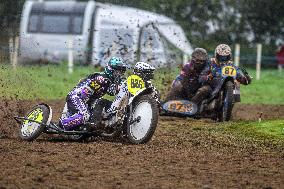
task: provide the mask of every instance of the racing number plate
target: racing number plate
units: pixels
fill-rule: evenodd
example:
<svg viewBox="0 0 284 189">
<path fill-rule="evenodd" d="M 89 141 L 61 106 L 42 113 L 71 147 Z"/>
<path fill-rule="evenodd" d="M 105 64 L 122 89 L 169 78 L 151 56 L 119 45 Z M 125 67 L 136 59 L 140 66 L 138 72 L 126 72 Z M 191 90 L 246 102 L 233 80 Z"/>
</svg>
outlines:
<svg viewBox="0 0 284 189">
<path fill-rule="evenodd" d="M 145 84 L 142 78 L 137 75 L 132 75 L 128 77 L 127 80 L 128 91 L 133 95 L 137 95 L 135 94 L 142 89 L 146 88 L 145 87 Z"/>
<path fill-rule="evenodd" d="M 235 77 L 236 75 L 236 69 L 232 66 L 225 66 L 223 67 L 222 68 L 222 75 L 224 76 L 228 76 Z"/>
<path fill-rule="evenodd" d="M 174 112 L 188 115 L 192 115 L 196 113 L 197 109 L 196 105 L 193 103 L 189 101 L 185 100 L 173 100 L 164 104 L 163 107 L 166 110 L 170 112 Z"/>
<path fill-rule="evenodd" d="M 43 120 L 43 113 L 41 109 L 39 108 L 36 109 L 30 113 L 27 117 L 29 119 L 34 120 L 40 122 Z M 25 124 L 29 122 L 28 120 L 25 120 L 24 123 Z"/>
</svg>

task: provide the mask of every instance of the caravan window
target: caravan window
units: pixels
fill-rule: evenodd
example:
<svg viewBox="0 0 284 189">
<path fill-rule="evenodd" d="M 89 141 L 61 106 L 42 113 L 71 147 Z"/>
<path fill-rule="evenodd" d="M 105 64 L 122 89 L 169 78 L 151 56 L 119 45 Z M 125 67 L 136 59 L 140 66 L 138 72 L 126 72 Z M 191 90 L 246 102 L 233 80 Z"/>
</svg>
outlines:
<svg viewBox="0 0 284 189">
<path fill-rule="evenodd" d="M 39 20 L 39 15 L 33 15 L 30 17 L 29 24 L 29 31 L 32 32 L 37 32 Z"/>
<path fill-rule="evenodd" d="M 125 60 L 129 60 L 132 59 L 133 51 L 133 31 L 128 29 L 101 29 L 99 35 L 100 35 L 100 39 L 99 46 L 100 51 L 99 53 L 100 61 L 110 58 L 108 57 L 117 56 L 124 58 Z"/>
<path fill-rule="evenodd" d="M 80 34 L 82 32 L 83 18 L 82 16 L 75 16 L 73 19 L 73 33 Z"/>
<path fill-rule="evenodd" d="M 43 33 L 66 34 L 81 34 L 82 30 L 84 17 L 84 13 L 86 8 L 86 3 L 79 2 L 74 4 L 70 4 L 41 2 L 35 2 L 32 7 L 29 20 L 28 31 L 34 33 Z"/>
<path fill-rule="evenodd" d="M 44 33 L 69 33 L 70 20 L 69 16 L 59 15 L 45 15 L 43 16 L 42 25 L 42 30 L 40 30 Z"/>
<path fill-rule="evenodd" d="M 61 14 L 46 14 L 42 15 L 34 14 L 30 16 L 29 23 L 28 31 L 34 33 L 44 33 L 65 34 L 80 34 L 82 33 L 83 21 L 83 15 L 79 15 Z"/>
</svg>

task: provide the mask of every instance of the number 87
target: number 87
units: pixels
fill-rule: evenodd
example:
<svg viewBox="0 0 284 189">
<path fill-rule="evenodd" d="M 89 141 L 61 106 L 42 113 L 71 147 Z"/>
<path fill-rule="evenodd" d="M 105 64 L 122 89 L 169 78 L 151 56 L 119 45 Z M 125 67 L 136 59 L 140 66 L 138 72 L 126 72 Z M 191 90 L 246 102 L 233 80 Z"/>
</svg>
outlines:
<svg viewBox="0 0 284 189">
<path fill-rule="evenodd" d="M 225 74 L 232 74 L 233 74 L 235 69 L 234 68 L 225 68 Z M 231 73 L 230 73 L 230 69 L 231 69 Z"/>
</svg>

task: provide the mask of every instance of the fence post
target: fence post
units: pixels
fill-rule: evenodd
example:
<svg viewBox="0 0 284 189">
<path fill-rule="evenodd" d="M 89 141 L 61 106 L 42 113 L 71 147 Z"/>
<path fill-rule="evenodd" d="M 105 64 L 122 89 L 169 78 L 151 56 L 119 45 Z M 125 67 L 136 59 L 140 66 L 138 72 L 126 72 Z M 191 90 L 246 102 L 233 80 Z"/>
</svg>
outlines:
<svg viewBox="0 0 284 189">
<path fill-rule="evenodd" d="M 73 73 L 73 39 L 70 38 L 68 42 L 68 73 Z"/>
<path fill-rule="evenodd" d="M 257 53 L 256 68 L 256 80 L 259 80 L 260 78 L 261 66 L 261 62 L 262 48 L 262 44 L 258 43 L 257 46 Z"/>
<path fill-rule="evenodd" d="M 236 66 L 239 66 L 240 62 L 240 44 L 236 44 L 235 47 L 235 51 L 234 62 Z"/>
<path fill-rule="evenodd" d="M 19 44 L 19 36 L 16 36 L 14 42 L 14 48 L 13 59 L 12 63 L 13 69 L 16 69 L 18 62 L 18 58 Z"/>
<path fill-rule="evenodd" d="M 282 68 L 283 70 L 282 66 L 284 65 L 278 63 L 278 70 L 281 75 L 282 72 Z"/>
<path fill-rule="evenodd" d="M 14 42 L 13 37 L 10 37 L 9 40 L 9 61 L 12 65 L 13 64 L 13 60 L 14 54 L 13 56 L 14 50 Z"/>
</svg>

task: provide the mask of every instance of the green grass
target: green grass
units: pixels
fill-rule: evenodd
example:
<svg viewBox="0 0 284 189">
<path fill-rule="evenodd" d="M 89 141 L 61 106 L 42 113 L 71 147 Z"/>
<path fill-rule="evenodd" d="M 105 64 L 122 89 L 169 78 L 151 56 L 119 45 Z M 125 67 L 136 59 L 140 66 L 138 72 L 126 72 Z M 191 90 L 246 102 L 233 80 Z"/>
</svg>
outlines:
<svg viewBox="0 0 284 189">
<path fill-rule="evenodd" d="M 272 140 L 270 141 L 277 140 L 275 141 L 280 140 L 284 143 L 284 120 L 266 120 L 268 121 L 256 122 L 243 121 L 239 122 L 227 122 L 223 123 L 220 127 L 215 130 L 218 130 L 224 132 L 234 133 L 234 135 L 236 135 L 240 137 L 248 138 L 252 138 L 260 140 Z"/>
<path fill-rule="evenodd" d="M 254 78 L 251 84 L 246 86 L 242 85 L 241 89 L 241 93 L 242 103 L 251 104 L 284 104 L 284 72 L 279 74 L 278 70 L 262 70 L 260 80 L 256 80 L 255 74 L 255 70 L 248 70 L 249 72 Z"/>
<path fill-rule="evenodd" d="M 96 71 L 92 66 L 74 66 L 74 73 L 68 75 L 66 62 L 61 65 L 52 65 L 30 66 L 20 66 L 14 71 L 10 65 L 4 64 L 0 65 L 0 97 L 8 98 L 27 99 L 60 99 L 65 98 L 66 94 L 75 86 L 79 79 L 87 75 Z M 242 103 L 253 104 L 284 104 L 284 74 L 279 74 L 277 70 L 263 70 L 261 76 L 261 80 L 257 81 L 254 79 L 251 85 L 241 87 Z M 179 67 L 169 69 L 158 69 L 155 74 L 155 78 L 153 82 L 160 91 L 163 98 L 168 91 L 172 81 L 179 72 Z M 255 79 L 255 74 L 253 70 L 249 70 L 249 71 Z"/>
<path fill-rule="evenodd" d="M 231 145 L 235 145 L 233 141 L 238 141 L 242 143 L 246 146 L 246 144 L 256 146 L 265 146 L 271 149 L 273 148 L 277 148 L 283 151 L 284 141 L 284 119 L 280 120 L 268 120 L 260 122 L 254 121 L 240 121 L 234 122 L 212 123 L 208 124 L 204 123 L 201 125 L 193 126 L 192 130 L 196 132 L 199 136 L 207 137 L 211 136 L 214 138 L 223 139 Z"/>
<path fill-rule="evenodd" d="M 65 64 L 59 66 L 57 65 L 25 66 L 20 66 L 13 70 L 10 65 L 1 65 L 0 74 L 0 97 L 8 98 L 27 99 L 60 99 L 65 98 L 67 93 L 72 89 L 79 80 L 81 78 L 95 71 L 94 67 L 86 66 L 74 66 L 74 73 L 68 74 L 68 69 L 66 64 Z"/>
</svg>

